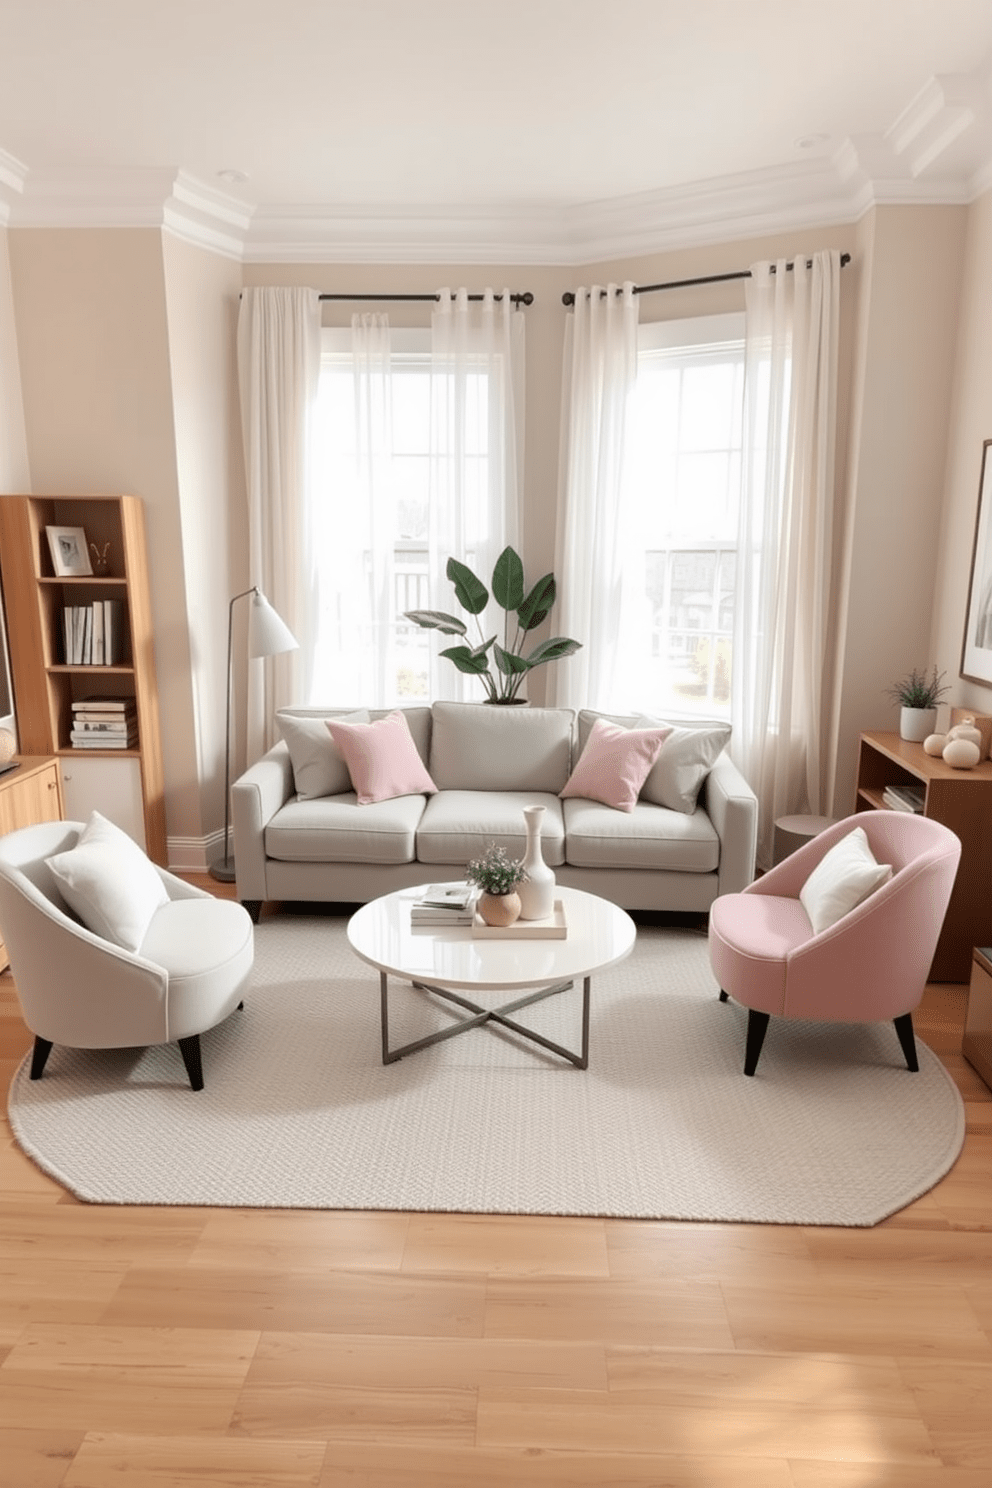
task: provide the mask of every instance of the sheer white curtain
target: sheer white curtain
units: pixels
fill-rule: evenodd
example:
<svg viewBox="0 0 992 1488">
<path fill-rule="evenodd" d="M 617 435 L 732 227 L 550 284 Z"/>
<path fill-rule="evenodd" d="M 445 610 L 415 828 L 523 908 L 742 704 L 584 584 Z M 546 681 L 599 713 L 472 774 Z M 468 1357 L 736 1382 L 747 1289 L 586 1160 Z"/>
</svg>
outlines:
<svg viewBox="0 0 992 1488">
<path fill-rule="evenodd" d="M 775 817 L 801 811 L 822 812 L 833 692 L 834 613 L 832 599 L 835 541 L 835 490 L 834 463 L 839 312 L 840 255 L 834 251 L 796 258 L 793 271 L 784 262 L 754 264 L 746 289 L 745 424 L 734 631 L 731 753 L 759 798 L 759 864 L 770 864 Z"/>
<path fill-rule="evenodd" d="M 524 338 L 524 313 L 515 309 L 507 289 L 499 297 L 488 287 L 481 301 L 470 302 L 465 288 L 454 293 L 442 288 L 431 322 L 431 379 L 428 546 L 428 607 L 460 614 L 444 569 L 451 555 L 470 566 L 488 588 L 495 561 L 506 545 L 519 549 L 519 506 L 522 494 Z M 444 645 L 432 644 L 429 693 L 432 699 L 474 699 L 482 696 L 479 681 L 463 675 L 439 652 L 457 640 L 445 637 Z M 498 629 L 502 640 L 503 611 L 491 606 L 479 619 L 487 638 Z M 478 640 L 471 620 L 468 644 Z"/>
<path fill-rule="evenodd" d="M 299 640 L 301 649 L 252 665 L 263 686 L 248 688 L 247 761 L 252 763 L 275 738 L 275 709 L 304 695 L 315 617 L 315 588 L 308 511 L 312 423 L 320 366 L 320 307 L 316 290 L 297 288 L 249 288 L 242 292 L 237 331 L 238 367 L 248 500 L 249 582 L 261 589 Z"/>
<path fill-rule="evenodd" d="M 638 306 L 630 281 L 620 289 L 615 285 L 576 290 L 574 310 L 566 327 L 562 413 L 561 469 L 555 569 L 560 594 L 552 617 L 553 632 L 579 640 L 582 649 L 548 668 L 548 702 L 560 705 L 609 709 L 630 703 L 622 645 L 625 606 L 637 601 L 623 580 L 628 528 L 633 515 L 623 497 L 623 463 L 629 399 L 636 378 Z"/>
</svg>

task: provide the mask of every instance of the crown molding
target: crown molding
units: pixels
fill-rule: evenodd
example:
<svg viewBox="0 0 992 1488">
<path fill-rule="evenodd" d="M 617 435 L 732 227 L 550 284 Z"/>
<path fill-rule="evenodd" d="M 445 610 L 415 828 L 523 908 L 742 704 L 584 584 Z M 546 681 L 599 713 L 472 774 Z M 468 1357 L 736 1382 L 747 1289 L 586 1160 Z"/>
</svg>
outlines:
<svg viewBox="0 0 992 1488">
<path fill-rule="evenodd" d="M 252 209 L 241 201 L 178 168 L 23 170 L 20 195 L 11 203 L 8 226 L 35 228 L 163 228 L 187 241 L 241 260 Z M 0 183 L 3 179 L 3 161 L 0 157 Z"/>
<path fill-rule="evenodd" d="M 176 167 L 141 170 L 33 170 L 0 150 L 0 225 L 11 227 L 156 227 L 198 246 L 247 263 L 508 263 L 570 266 L 855 221 L 875 205 L 965 205 L 992 185 L 992 116 L 989 69 L 980 72 L 931 77 L 883 134 L 850 136 L 832 149 L 791 163 L 647 193 L 568 206 L 541 208 L 513 202 L 483 206 L 402 204 L 373 208 L 344 204 L 253 205 Z"/>
</svg>

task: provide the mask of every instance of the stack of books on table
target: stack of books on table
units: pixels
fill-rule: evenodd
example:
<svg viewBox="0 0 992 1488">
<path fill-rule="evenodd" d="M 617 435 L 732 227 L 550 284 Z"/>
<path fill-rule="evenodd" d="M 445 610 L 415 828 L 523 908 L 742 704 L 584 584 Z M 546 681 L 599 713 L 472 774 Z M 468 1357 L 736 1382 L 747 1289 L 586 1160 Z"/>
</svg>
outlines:
<svg viewBox="0 0 992 1488">
<path fill-rule="evenodd" d="M 925 787 L 921 785 L 892 785 L 886 786 L 883 792 L 883 803 L 891 809 L 920 814 L 924 813 L 925 799 Z"/>
<path fill-rule="evenodd" d="M 472 926 L 477 890 L 469 883 L 450 883 L 426 886 L 420 897 L 411 905 L 411 926 L 463 925 Z"/>
<path fill-rule="evenodd" d="M 70 741 L 73 748 L 112 749 L 129 749 L 137 746 L 138 736 L 136 706 L 133 698 L 89 697 L 73 702 Z"/>
</svg>

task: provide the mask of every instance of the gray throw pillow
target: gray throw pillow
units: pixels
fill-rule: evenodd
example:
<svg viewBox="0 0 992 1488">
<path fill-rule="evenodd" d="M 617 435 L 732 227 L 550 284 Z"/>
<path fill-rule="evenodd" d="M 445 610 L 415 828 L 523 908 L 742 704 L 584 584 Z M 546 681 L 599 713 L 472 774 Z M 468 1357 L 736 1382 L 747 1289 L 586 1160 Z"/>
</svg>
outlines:
<svg viewBox="0 0 992 1488">
<path fill-rule="evenodd" d="M 731 734 L 731 726 L 717 722 L 686 726 L 673 726 L 640 792 L 640 799 L 689 815 L 695 811 L 701 787 L 712 766 L 729 741 Z M 658 726 L 661 720 L 643 717 L 638 720 L 638 727 Z"/>
<path fill-rule="evenodd" d="M 367 709 L 338 714 L 332 712 L 319 717 L 302 717 L 283 710 L 276 713 L 277 724 L 288 748 L 293 770 L 295 790 L 300 799 L 305 800 L 350 792 L 353 788 L 350 774 L 342 754 L 325 726 L 327 717 L 343 722 L 368 724 L 371 718 Z"/>
</svg>

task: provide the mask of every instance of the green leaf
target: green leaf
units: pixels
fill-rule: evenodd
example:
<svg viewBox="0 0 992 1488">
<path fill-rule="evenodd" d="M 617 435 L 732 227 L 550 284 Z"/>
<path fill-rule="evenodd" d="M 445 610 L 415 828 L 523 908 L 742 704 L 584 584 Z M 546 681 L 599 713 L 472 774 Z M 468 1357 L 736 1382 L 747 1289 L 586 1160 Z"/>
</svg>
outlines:
<svg viewBox="0 0 992 1488">
<path fill-rule="evenodd" d="M 523 630 L 528 631 L 536 628 L 545 620 L 556 600 L 556 583 L 553 573 L 548 573 L 539 580 L 520 604 L 518 611 L 518 620 Z"/>
<path fill-rule="evenodd" d="M 485 586 L 468 567 L 452 557 L 447 560 L 446 571 L 447 578 L 453 583 L 458 601 L 462 607 L 472 615 L 477 615 L 485 609 L 489 599 L 489 593 Z"/>
<path fill-rule="evenodd" d="M 524 574 L 522 561 L 512 547 L 507 546 L 497 559 L 492 578 L 493 597 L 504 610 L 511 611 L 517 610 L 523 601 L 524 593 Z"/>
<path fill-rule="evenodd" d="M 444 634 L 455 635 L 466 635 L 467 627 L 463 621 L 444 612 L 432 610 L 416 610 L 404 613 L 404 617 L 422 628 L 441 630 Z"/>
<path fill-rule="evenodd" d="M 561 659 L 570 655 L 581 648 L 581 643 L 564 637 L 555 637 L 542 642 L 524 659 L 530 668 L 553 660 Z"/>
<path fill-rule="evenodd" d="M 532 663 L 528 660 L 496 644 L 494 648 L 494 656 L 497 667 L 506 676 L 525 673 L 530 670 Z"/>
<path fill-rule="evenodd" d="M 488 673 L 488 660 L 485 654 L 479 654 L 464 646 L 446 648 L 439 654 L 451 660 L 457 669 L 463 673 L 475 675 L 482 675 Z"/>
</svg>

